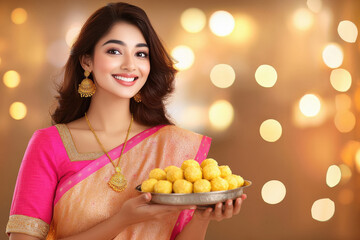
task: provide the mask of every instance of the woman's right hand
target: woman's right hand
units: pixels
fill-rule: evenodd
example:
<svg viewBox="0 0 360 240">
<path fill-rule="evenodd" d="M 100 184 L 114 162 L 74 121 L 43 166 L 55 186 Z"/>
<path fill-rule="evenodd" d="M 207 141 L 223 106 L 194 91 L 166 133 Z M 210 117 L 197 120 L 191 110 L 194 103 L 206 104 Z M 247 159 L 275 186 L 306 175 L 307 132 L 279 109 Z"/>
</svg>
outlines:
<svg viewBox="0 0 360 240">
<path fill-rule="evenodd" d="M 150 204 L 151 197 L 151 193 L 144 193 L 136 197 L 128 200 L 123 204 L 121 210 L 117 214 L 119 218 L 126 218 L 126 224 L 130 226 L 130 225 L 146 221 L 153 219 L 162 219 L 166 215 L 177 212 L 180 213 L 180 211 L 187 209 L 196 209 L 196 206 L 192 205 L 180 206 L 165 205 L 157 204 Z"/>
</svg>

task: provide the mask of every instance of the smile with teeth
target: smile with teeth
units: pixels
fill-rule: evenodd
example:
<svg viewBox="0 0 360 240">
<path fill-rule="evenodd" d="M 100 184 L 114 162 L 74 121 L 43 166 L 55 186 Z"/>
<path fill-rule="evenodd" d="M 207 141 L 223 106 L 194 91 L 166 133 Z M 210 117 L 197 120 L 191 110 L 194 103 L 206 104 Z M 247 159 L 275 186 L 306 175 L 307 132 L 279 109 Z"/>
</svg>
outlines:
<svg viewBox="0 0 360 240">
<path fill-rule="evenodd" d="M 113 77 L 119 80 L 127 82 L 133 82 L 133 81 L 138 79 L 138 77 L 129 78 L 121 76 L 114 75 Z"/>
</svg>

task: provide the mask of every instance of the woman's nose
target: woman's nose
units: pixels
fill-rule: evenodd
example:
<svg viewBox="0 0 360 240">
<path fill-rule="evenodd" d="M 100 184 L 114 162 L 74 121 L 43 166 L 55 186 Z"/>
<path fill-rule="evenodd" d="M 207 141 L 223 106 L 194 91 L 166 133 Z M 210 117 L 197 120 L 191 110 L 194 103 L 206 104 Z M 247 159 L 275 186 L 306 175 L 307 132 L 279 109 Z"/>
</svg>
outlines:
<svg viewBox="0 0 360 240">
<path fill-rule="evenodd" d="M 135 69 L 135 64 L 134 60 L 132 56 L 128 54 L 124 54 L 126 55 L 123 55 L 123 60 L 121 65 L 121 69 L 128 70 L 130 71 Z"/>
</svg>

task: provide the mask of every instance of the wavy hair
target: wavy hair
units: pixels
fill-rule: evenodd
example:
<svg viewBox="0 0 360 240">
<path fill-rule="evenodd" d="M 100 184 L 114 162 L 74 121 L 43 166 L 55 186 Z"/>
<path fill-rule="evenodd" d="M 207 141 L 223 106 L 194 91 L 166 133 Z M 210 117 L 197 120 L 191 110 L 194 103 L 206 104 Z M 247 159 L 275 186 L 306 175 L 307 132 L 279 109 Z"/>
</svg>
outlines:
<svg viewBox="0 0 360 240">
<path fill-rule="evenodd" d="M 82 80 L 84 71 L 79 63 L 82 56 L 87 55 L 93 56 L 95 46 L 99 39 L 109 32 L 113 25 L 120 21 L 124 21 L 137 27 L 142 33 L 149 48 L 150 70 L 147 81 L 141 90 L 142 103 L 137 103 L 131 97 L 129 109 L 133 114 L 135 120 L 143 125 L 152 126 L 163 124 L 173 124 L 166 114 L 164 102 L 169 95 L 173 90 L 175 74 L 177 72 L 173 65 L 173 61 L 166 51 L 164 47 L 152 26 L 144 10 L 136 6 L 125 3 L 111 3 L 106 6 L 99 9 L 89 17 L 83 26 L 75 43 L 73 44 L 69 58 L 64 68 L 64 80 L 62 84 L 58 89 L 59 94 L 56 98 L 58 104 L 53 114 L 51 114 L 53 124 L 62 123 L 68 123 L 84 116 L 89 107 L 91 102 L 91 98 L 81 98 L 77 91 L 78 87 Z"/>
</svg>

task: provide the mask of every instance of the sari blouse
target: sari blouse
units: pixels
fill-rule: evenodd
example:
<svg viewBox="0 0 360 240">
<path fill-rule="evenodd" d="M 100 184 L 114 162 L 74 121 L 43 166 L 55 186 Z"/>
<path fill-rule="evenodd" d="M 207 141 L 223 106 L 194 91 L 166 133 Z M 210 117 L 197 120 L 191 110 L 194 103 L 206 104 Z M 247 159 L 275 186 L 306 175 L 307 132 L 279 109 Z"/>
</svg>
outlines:
<svg viewBox="0 0 360 240">
<path fill-rule="evenodd" d="M 201 163 L 207 156 L 211 142 L 211 138 L 171 125 L 161 125 L 150 128 L 129 139 L 124 150 L 120 166 L 124 175 L 128 182 L 127 188 L 119 193 L 111 189 L 107 183 L 115 170 L 108 158 L 103 152 L 85 153 L 79 153 L 76 149 L 69 130 L 65 124 L 59 124 L 47 128 L 37 130 L 30 140 L 22 161 L 16 184 L 6 233 L 22 233 L 48 240 L 67 237 L 87 230 L 110 217 L 119 211 L 125 201 L 138 195 L 135 187 L 148 178 L 149 171 L 154 168 L 164 168 L 171 165 L 180 166 L 183 161 L 189 159 L 194 159 Z M 193 210 L 185 210 L 178 214 L 173 214 L 165 219 L 142 222 L 128 227 L 114 239 L 174 239 L 191 219 Z M 123 144 L 107 152 L 111 158 L 117 163 Z"/>
</svg>

